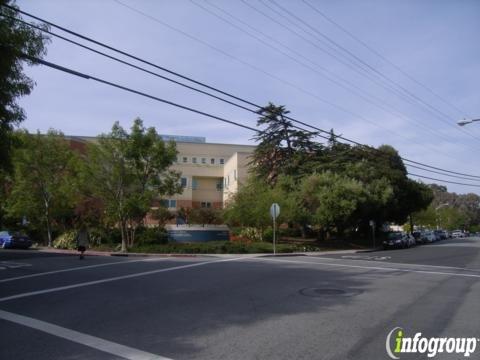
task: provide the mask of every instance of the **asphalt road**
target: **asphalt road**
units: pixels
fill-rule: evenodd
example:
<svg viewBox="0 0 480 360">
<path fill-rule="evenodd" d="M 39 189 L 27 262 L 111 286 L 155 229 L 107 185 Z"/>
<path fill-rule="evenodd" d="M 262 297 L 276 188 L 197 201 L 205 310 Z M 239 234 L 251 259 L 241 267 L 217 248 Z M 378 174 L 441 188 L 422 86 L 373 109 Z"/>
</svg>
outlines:
<svg viewBox="0 0 480 360">
<path fill-rule="evenodd" d="M 409 337 L 420 331 L 424 337 L 480 337 L 480 237 L 441 242 L 410 249 L 366 253 L 313 256 L 266 257 L 126 258 L 91 256 L 82 261 L 74 256 L 40 253 L 33 251 L 0 251 L 0 359 L 163 359 L 389 359 L 385 345 L 388 332 L 400 326 Z M 400 359 L 427 359 L 427 354 L 401 354 Z M 461 359 L 463 355 L 441 353 L 434 359 Z M 480 359 L 480 342 L 471 357 Z"/>
</svg>

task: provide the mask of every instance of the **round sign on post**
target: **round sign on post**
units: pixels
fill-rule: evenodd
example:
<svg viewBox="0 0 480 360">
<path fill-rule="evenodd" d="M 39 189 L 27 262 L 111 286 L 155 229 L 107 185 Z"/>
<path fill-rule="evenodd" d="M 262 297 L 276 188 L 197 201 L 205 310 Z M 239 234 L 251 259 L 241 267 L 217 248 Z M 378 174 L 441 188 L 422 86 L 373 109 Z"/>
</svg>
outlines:
<svg viewBox="0 0 480 360">
<path fill-rule="evenodd" d="M 277 203 L 273 203 L 270 208 L 270 212 L 271 216 L 274 220 L 279 216 L 280 212 L 280 207 Z"/>
<path fill-rule="evenodd" d="M 279 216 L 280 212 L 280 207 L 277 203 L 273 203 L 270 208 L 270 213 L 273 220 L 273 252 L 275 256 L 276 254 L 276 218 Z"/>
</svg>

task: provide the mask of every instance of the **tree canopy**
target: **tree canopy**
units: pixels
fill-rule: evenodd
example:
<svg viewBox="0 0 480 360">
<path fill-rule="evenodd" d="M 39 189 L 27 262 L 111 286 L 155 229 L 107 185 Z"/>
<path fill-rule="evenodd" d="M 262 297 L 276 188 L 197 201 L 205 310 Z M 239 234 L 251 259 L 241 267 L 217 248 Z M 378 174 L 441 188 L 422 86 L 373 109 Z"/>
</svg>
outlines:
<svg viewBox="0 0 480 360">
<path fill-rule="evenodd" d="M 134 122 L 130 134 L 116 122 L 112 128 L 111 133 L 98 137 L 98 143 L 89 144 L 88 151 L 88 160 L 85 164 L 84 171 L 86 191 L 91 193 L 102 202 L 107 215 L 120 228 L 122 237 L 122 250 L 125 251 L 127 247 L 133 245 L 136 228 L 140 225 L 152 205 L 153 200 L 163 195 L 171 195 L 180 191 L 179 174 L 169 169 L 177 154 L 175 143 L 171 142 L 165 143 L 158 135 L 154 128 L 145 128 L 141 119 L 137 118 Z"/>
<path fill-rule="evenodd" d="M 15 10 L 4 6 L 0 6 L 0 14 L 7 16 L 0 16 L 0 53 L 1 51 L 0 61 L 0 169 L 10 169 L 11 161 L 11 151 L 14 140 L 12 133 L 15 126 L 25 119 L 25 114 L 22 108 L 18 105 L 17 101 L 18 97 L 24 96 L 30 94 L 34 86 L 35 82 L 24 74 L 23 64 L 34 65 L 34 63 L 26 59 L 22 58 L 21 53 L 40 58 L 46 53 L 46 44 L 49 40 L 43 33 L 28 26 L 12 19 L 12 17 L 20 17 L 19 13 Z M 15 6 L 15 2 L 10 0 L 0 0 L 0 5 L 5 5 Z M 45 27 L 43 24 L 38 26 Z"/>
<path fill-rule="evenodd" d="M 254 138 L 258 143 L 252 158 L 252 171 L 250 181 L 235 197 L 236 203 L 231 203 L 227 211 L 230 221 L 233 213 L 244 223 L 261 228 L 268 226 L 268 208 L 274 199 L 282 205 L 282 219 L 291 225 L 300 227 L 304 234 L 307 225 L 316 226 L 321 234 L 332 233 L 342 235 L 346 232 L 367 232 L 369 228 L 369 221 L 373 219 L 378 226 L 390 222 L 404 224 L 411 213 L 425 209 L 431 202 L 433 197 L 431 189 L 427 186 L 408 178 L 406 168 L 397 151 L 389 145 L 383 145 L 377 148 L 340 143 L 332 129 L 328 143 L 319 143 L 316 139 L 318 133 L 296 128 L 288 118 L 288 111 L 282 106 L 270 104 L 259 111 L 258 126 L 265 126 Z"/>
</svg>

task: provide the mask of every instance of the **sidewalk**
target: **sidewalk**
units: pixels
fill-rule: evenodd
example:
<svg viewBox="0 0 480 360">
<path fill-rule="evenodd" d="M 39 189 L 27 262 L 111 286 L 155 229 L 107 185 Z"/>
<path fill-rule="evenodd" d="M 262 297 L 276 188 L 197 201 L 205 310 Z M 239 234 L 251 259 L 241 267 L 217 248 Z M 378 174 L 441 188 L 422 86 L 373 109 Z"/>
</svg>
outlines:
<svg viewBox="0 0 480 360">
<path fill-rule="evenodd" d="M 84 255 L 97 256 L 108 256 L 131 257 L 215 257 L 222 258 L 245 257 L 250 257 L 273 256 L 273 254 L 269 253 L 236 254 L 200 254 L 154 253 L 127 253 L 103 251 L 87 250 Z M 277 253 L 277 257 L 296 256 L 319 256 L 337 254 L 351 254 L 374 251 L 374 249 L 353 249 L 351 250 L 335 250 L 329 251 L 307 252 L 281 253 Z M 71 255 L 77 255 L 80 253 L 76 250 L 67 250 L 44 247 L 32 248 L 32 250 L 44 253 L 53 253 Z"/>
</svg>

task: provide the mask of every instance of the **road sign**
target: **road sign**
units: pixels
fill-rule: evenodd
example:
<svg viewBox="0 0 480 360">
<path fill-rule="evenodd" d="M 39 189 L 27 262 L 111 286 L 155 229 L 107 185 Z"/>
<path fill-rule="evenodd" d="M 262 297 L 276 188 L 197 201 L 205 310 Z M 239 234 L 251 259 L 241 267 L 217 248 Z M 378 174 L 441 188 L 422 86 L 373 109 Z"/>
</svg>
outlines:
<svg viewBox="0 0 480 360">
<path fill-rule="evenodd" d="M 279 216 L 280 212 L 280 207 L 277 203 L 273 203 L 270 208 L 270 213 L 273 220 L 273 252 L 275 256 L 276 254 L 276 218 Z"/>
<path fill-rule="evenodd" d="M 270 213 L 273 220 L 274 218 L 274 220 L 279 216 L 280 212 L 280 207 L 277 203 L 273 203 L 270 208 Z"/>
</svg>

